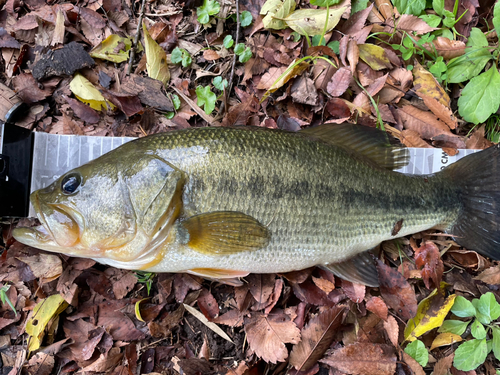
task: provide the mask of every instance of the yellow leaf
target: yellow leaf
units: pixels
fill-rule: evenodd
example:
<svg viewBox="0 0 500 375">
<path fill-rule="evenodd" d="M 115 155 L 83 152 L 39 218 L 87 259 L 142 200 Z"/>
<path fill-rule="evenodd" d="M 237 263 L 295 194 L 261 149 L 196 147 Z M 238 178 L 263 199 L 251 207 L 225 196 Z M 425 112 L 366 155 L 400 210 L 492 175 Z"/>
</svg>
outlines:
<svg viewBox="0 0 500 375">
<path fill-rule="evenodd" d="M 438 293 L 436 288 L 429 296 L 421 301 L 418 306 L 416 315 L 413 319 L 409 320 L 404 332 L 404 339 L 410 341 L 414 341 L 416 338 L 433 329 L 441 326 L 445 318 L 453 305 L 456 295 L 451 295 L 444 300 L 443 292 Z"/>
<path fill-rule="evenodd" d="M 268 77 L 269 79 L 273 79 L 272 84 L 265 93 L 261 99 L 261 102 L 265 100 L 270 94 L 274 92 L 280 88 L 291 79 L 299 75 L 306 70 L 309 66 L 308 62 L 303 61 L 299 63 L 294 60 L 286 70 L 282 74 L 275 78 L 274 75 Z M 262 85 L 266 83 L 261 80 L 259 84 L 261 88 L 267 88 Z M 263 79 L 268 76 L 265 75 L 261 78 Z"/>
<path fill-rule="evenodd" d="M 143 30 L 145 43 L 146 57 L 147 61 L 146 65 L 148 74 L 149 77 L 160 81 L 166 84 L 170 78 L 170 74 L 167 63 L 167 57 L 165 51 L 153 40 L 149 34 L 145 24 L 143 21 Z"/>
<path fill-rule="evenodd" d="M 295 10 L 296 3 L 295 0 L 267 0 L 261 9 L 260 14 L 265 16 L 262 21 L 265 28 L 270 29 L 278 29 L 276 30 L 284 29 L 288 26 L 286 24 L 282 19 L 286 17 Z"/>
<path fill-rule="evenodd" d="M 148 300 L 149 298 L 150 297 L 139 300 L 135 304 L 135 314 L 137 319 L 143 322 L 145 322 L 144 321 L 141 315 L 140 310 L 140 304 L 144 301 Z"/>
<path fill-rule="evenodd" d="M 290 28 L 302 35 L 314 36 L 315 35 L 322 35 L 325 30 L 325 24 L 327 17 L 327 9 L 301 9 L 292 13 L 287 17 L 283 19 Z M 339 8 L 329 8 L 328 23 L 326 27 L 326 32 L 331 31 L 338 23 L 342 15 L 345 11 L 347 7 L 343 7 Z"/>
<path fill-rule="evenodd" d="M 115 109 L 114 105 L 107 101 L 105 99 L 102 95 L 85 77 L 78 73 L 74 77 L 70 84 L 70 89 L 77 98 L 81 101 L 87 104 L 92 108 L 96 110 L 101 111 L 103 107 L 106 109 L 108 105 L 111 109 Z"/>
<path fill-rule="evenodd" d="M 34 308 L 32 317 L 27 322 L 25 330 L 30 336 L 28 348 L 31 351 L 37 350 L 40 346 L 43 339 L 46 326 L 54 319 L 56 319 L 61 312 L 65 310 L 68 304 L 61 295 L 55 294 L 39 302 Z"/>
<path fill-rule="evenodd" d="M 372 44 L 359 44 L 358 46 L 360 59 L 370 66 L 372 69 L 376 70 L 389 69 L 393 67 L 385 51 L 382 47 Z"/>
<path fill-rule="evenodd" d="M 128 60 L 129 54 L 129 50 L 131 49 L 132 43 L 130 39 L 121 37 L 115 34 L 112 34 L 104 40 L 89 53 L 92 57 L 110 61 L 117 63 L 120 63 Z"/>
<path fill-rule="evenodd" d="M 414 87 L 418 95 L 430 96 L 440 102 L 444 107 L 449 107 L 450 103 L 450 99 L 448 95 L 432 74 L 424 68 L 415 60 L 415 65 L 412 71 L 414 76 Z"/>
<path fill-rule="evenodd" d="M 432 342 L 430 350 L 432 350 L 438 347 L 452 345 L 453 343 L 460 342 L 462 341 L 462 337 L 459 335 L 448 332 L 444 333 L 442 333 L 437 336 L 436 337 Z"/>
</svg>

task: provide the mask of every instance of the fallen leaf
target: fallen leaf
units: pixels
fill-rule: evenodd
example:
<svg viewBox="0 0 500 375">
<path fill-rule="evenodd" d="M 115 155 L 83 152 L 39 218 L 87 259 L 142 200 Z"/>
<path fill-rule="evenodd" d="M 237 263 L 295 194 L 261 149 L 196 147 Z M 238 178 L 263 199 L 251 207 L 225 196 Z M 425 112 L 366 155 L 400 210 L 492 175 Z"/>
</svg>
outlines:
<svg viewBox="0 0 500 375">
<path fill-rule="evenodd" d="M 214 61 L 220 58 L 221 56 L 214 50 L 208 49 L 203 52 L 203 56 L 206 60 L 213 61 Z"/>
<path fill-rule="evenodd" d="M 430 27 L 425 21 L 420 18 L 410 14 L 402 14 L 396 22 L 396 29 L 399 31 L 405 31 L 409 33 L 414 33 L 418 35 L 425 34 L 436 30 L 436 28 Z"/>
<path fill-rule="evenodd" d="M 88 104 L 92 108 L 100 112 L 104 108 L 105 110 L 108 106 L 112 109 L 116 108 L 112 103 L 108 102 L 103 96 L 95 87 L 95 86 L 82 75 L 77 72 L 74 77 L 69 86 L 73 94 L 82 102 Z"/>
<path fill-rule="evenodd" d="M 283 19 L 295 10 L 296 4 L 295 0 L 286 0 L 282 1 L 278 0 L 267 0 L 262 6 L 260 13 L 261 15 L 265 15 L 262 20 L 265 28 L 270 29 L 276 29 L 278 30 L 285 29 L 287 26 Z"/>
<path fill-rule="evenodd" d="M 432 42 L 434 46 L 430 46 L 426 43 L 423 48 L 425 48 L 433 53 L 435 51 L 446 60 L 461 56 L 466 52 L 466 45 L 463 41 L 455 40 L 451 40 L 446 37 L 439 36 Z"/>
<path fill-rule="evenodd" d="M 55 360 L 53 356 L 46 353 L 39 352 L 29 359 L 26 370 L 28 374 L 45 375 L 49 375 L 53 373 L 52 371 L 55 364 Z"/>
<path fill-rule="evenodd" d="M 393 375 L 396 370 L 396 357 L 393 347 L 389 345 L 365 343 L 352 344 L 336 350 L 320 361 L 328 365 L 345 373 L 356 375 L 362 375 L 366 374 L 375 375 Z"/>
<path fill-rule="evenodd" d="M 434 367 L 433 375 L 445 375 L 449 374 L 449 371 L 452 365 L 454 357 L 454 352 L 449 355 L 445 357 L 438 360 Z"/>
<path fill-rule="evenodd" d="M 40 301 L 33 309 L 33 313 L 27 322 L 25 330 L 29 337 L 29 341 L 28 348 L 30 352 L 38 349 L 41 345 L 45 332 L 46 327 L 50 321 L 58 316 L 61 312 L 65 310 L 68 304 L 59 294 L 55 294 Z"/>
<path fill-rule="evenodd" d="M 461 342 L 463 338 L 459 335 L 453 333 L 447 332 L 443 333 L 441 333 L 436 336 L 433 341 L 429 350 L 432 350 L 438 347 L 447 346 L 451 345 L 457 342 Z"/>
<path fill-rule="evenodd" d="M 426 375 L 426 374 L 421 365 L 413 358 L 410 355 L 403 351 L 401 351 L 402 357 L 402 358 L 407 365 L 411 370 L 412 371 L 412 375 Z"/>
<path fill-rule="evenodd" d="M 233 344 L 235 344 L 234 343 L 228 335 L 216 324 L 212 322 L 209 322 L 207 318 L 201 312 L 190 306 L 186 304 L 183 304 L 184 308 L 195 317 L 202 323 L 207 327 L 217 334 L 221 337 Z"/>
<path fill-rule="evenodd" d="M 484 282 L 487 284 L 491 285 L 495 285 L 500 284 L 500 266 L 494 266 L 496 267 L 491 267 L 486 269 L 481 273 L 477 276 L 473 278 L 476 280 L 479 280 Z"/>
<path fill-rule="evenodd" d="M 432 293 L 418 304 L 417 312 L 414 318 L 409 320 L 404 333 L 405 340 L 413 341 L 425 333 L 440 326 L 443 322 L 448 313 L 452 307 L 456 296 L 455 294 L 451 295 L 444 299 L 442 290 L 435 289 Z"/>
<path fill-rule="evenodd" d="M 10 48 L 17 49 L 21 48 L 21 44 L 13 37 L 2 27 L 0 27 L 0 48 Z"/>
<path fill-rule="evenodd" d="M 480 149 L 482 150 L 492 146 L 494 144 L 486 138 L 485 137 L 485 125 L 477 127 L 474 131 L 470 137 L 466 140 L 466 148 L 469 149 Z"/>
<path fill-rule="evenodd" d="M 395 318 L 391 315 L 392 316 L 388 316 L 387 320 L 383 322 L 383 325 L 389 339 L 395 348 L 398 348 L 399 328 L 398 324 Z"/>
<path fill-rule="evenodd" d="M 293 321 L 291 320 L 289 316 L 283 313 L 266 315 L 261 313 L 252 313 L 250 317 L 246 317 L 244 326 L 250 348 L 261 358 L 265 361 L 273 363 L 284 362 L 288 356 L 288 352 L 286 348 L 285 343 L 297 344 L 300 340 L 300 331 Z"/>
<path fill-rule="evenodd" d="M 335 285 L 333 281 L 327 280 L 323 278 L 317 278 L 313 276 L 312 279 L 312 280 L 316 286 L 322 290 L 327 294 L 328 294 L 334 290 L 335 290 Z"/>
<path fill-rule="evenodd" d="M 429 148 L 433 148 L 429 144 L 422 139 L 417 131 L 406 129 L 401 132 L 401 140 L 403 144 L 407 147 Z"/>
<path fill-rule="evenodd" d="M 366 309 L 374 313 L 379 317 L 384 320 L 387 320 L 388 316 L 388 310 L 387 306 L 383 300 L 379 297 L 374 296 L 376 297 L 371 297 L 366 303 Z"/>
<path fill-rule="evenodd" d="M 125 38 L 120 36 L 116 34 L 111 34 L 90 52 L 90 56 L 92 57 L 117 63 L 120 63 L 128 60 L 129 56 L 129 52 L 132 46 L 132 42 L 130 38 Z"/>
<path fill-rule="evenodd" d="M 327 33 L 333 29 L 338 23 L 342 15 L 348 7 L 340 7 L 342 8 L 318 9 L 303 9 L 297 10 L 291 13 L 286 17 L 283 17 L 283 21 L 293 30 L 302 35 L 307 35 L 312 36 L 317 35 L 321 35 L 326 32 Z M 325 22 L 328 18 L 328 23 Z"/>
<path fill-rule="evenodd" d="M 357 67 L 360 56 L 359 48 L 356 41 L 352 39 L 348 39 L 348 36 L 343 37 L 348 41 L 346 47 L 346 56 L 350 66 L 352 75 L 355 76 L 356 68 Z"/>
<path fill-rule="evenodd" d="M 132 271 L 113 268 L 109 268 L 104 271 L 104 273 L 108 278 L 112 285 L 114 295 L 118 299 L 123 299 L 134 287 L 137 282 L 137 276 Z"/>
<path fill-rule="evenodd" d="M 325 107 L 327 111 L 334 119 L 327 122 L 343 123 L 351 117 L 351 110 L 343 99 L 335 98 L 331 98 L 327 103 Z"/>
<path fill-rule="evenodd" d="M 349 86 L 352 79 L 352 75 L 350 70 L 342 66 L 337 72 L 335 72 L 331 79 L 328 83 L 327 87 L 327 91 L 331 96 L 336 97 L 340 96 L 346 91 Z"/>
<path fill-rule="evenodd" d="M 366 286 L 361 284 L 353 283 L 349 281 L 342 279 L 341 280 L 342 289 L 349 299 L 355 303 L 360 303 L 364 300 L 366 290 Z"/>
<path fill-rule="evenodd" d="M 100 118 L 99 114 L 93 109 L 89 106 L 77 100 L 71 98 L 65 95 L 61 96 L 67 101 L 73 111 L 75 115 L 84 121 L 90 124 L 94 124 L 99 122 Z"/>
<path fill-rule="evenodd" d="M 398 315 L 405 319 L 410 319 L 417 313 L 417 303 L 415 293 L 413 289 L 402 275 L 396 270 L 386 265 L 378 259 L 377 261 L 377 267 L 379 275 L 380 291 L 384 300 L 391 308 L 395 310 Z"/>
<path fill-rule="evenodd" d="M 51 89 L 50 86 L 46 87 L 39 85 L 31 74 L 21 73 L 13 78 L 13 82 L 15 90 L 18 96 L 26 103 L 35 103 L 45 99 L 51 95 L 55 88 L 55 87 Z M 43 87 L 42 90 L 39 86 Z"/>
<path fill-rule="evenodd" d="M 385 49 L 377 45 L 371 44 L 358 44 L 359 54 L 360 59 L 370 66 L 373 70 L 391 69 L 392 65 L 385 51 Z"/>
<path fill-rule="evenodd" d="M 431 241 L 426 241 L 421 244 L 421 246 L 415 250 L 415 263 L 418 268 L 422 270 L 422 276 L 425 284 L 428 289 L 439 287 L 444 271 L 444 266 L 440 256 L 439 248 Z"/>
<path fill-rule="evenodd" d="M 160 81 L 165 84 L 169 81 L 170 77 L 170 72 L 167 63 L 167 59 L 166 52 L 153 40 L 149 34 L 144 21 L 142 26 L 144 37 L 146 57 L 147 61 L 146 65 L 148 74 L 149 77 Z"/>
<path fill-rule="evenodd" d="M 453 137 L 459 137 L 452 133 L 447 125 L 441 121 L 432 113 L 427 111 L 423 111 L 411 105 L 406 105 L 397 110 L 397 111 L 401 118 L 405 129 L 416 131 L 423 139 L 431 139 L 434 137 L 444 134 Z"/>
<path fill-rule="evenodd" d="M 293 83 L 291 88 L 292 96 L 294 102 L 314 106 L 318 103 L 318 93 L 315 87 L 314 82 L 312 79 L 304 75 L 303 75 L 296 79 Z"/>
<path fill-rule="evenodd" d="M 289 363 L 299 371 L 307 371 L 320 359 L 328 348 L 332 343 L 337 330 L 340 326 L 342 322 L 345 309 L 338 306 L 333 308 L 328 308 L 310 320 L 308 324 L 301 330 L 301 341 L 293 347 L 290 356 Z"/>
<path fill-rule="evenodd" d="M 56 255 L 48 254 L 44 253 L 40 253 L 33 256 L 26 257 L 22 257 L 16 258 L 29 265 L 35 277 L 44 279 L 41 282 L 46 282 L 54 280 L 61 275 L 63 270 L 62 265 L 61 259 Z"/>
<path fill-rule="evenodd" d="M 219 307 L 215 299 L 212 294 L 206 289 L 202 289 L 197 301 L 198 306 L 207 319 L 211 321 L 219 316 Z"/>
</svg>

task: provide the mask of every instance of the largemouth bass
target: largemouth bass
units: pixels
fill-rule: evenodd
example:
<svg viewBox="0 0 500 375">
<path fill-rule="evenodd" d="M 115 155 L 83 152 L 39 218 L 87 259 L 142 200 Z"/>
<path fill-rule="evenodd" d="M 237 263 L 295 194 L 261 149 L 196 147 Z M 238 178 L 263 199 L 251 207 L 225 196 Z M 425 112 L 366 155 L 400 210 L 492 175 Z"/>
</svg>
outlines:
<svg viewBox="0 0 500 375">
<path fill-rule="evenodd" d="M 157 272 L 187 272 L 209 278 L 233 281 L 250 273 L 287 272 L 319 265 L 348 280 L 373 286 L 378 285 L 377 271 L 368 251 L 384 241 L 436 227 L 454 235 L 459 244 L 496 259 L 500 255 L 498 219 L 500 195 L 499 146 L 466 157 L 437 174 L 424 176 L 405 175 L 392 171 L 407 163 L 408 154 L 405 149 L 390 144 L 385 132 L 354 125 L 322 126 L 295 133 L 261 128 L 196 128 L 153 135 L 130 142 L 62 176 L 49 187 L 34 192 L 30 198 L 42 225 L 31 228 L 15 228 L 13 235 L 19 242 L 48 251 L 89 258 L 119 268 Z"/>
</svg>

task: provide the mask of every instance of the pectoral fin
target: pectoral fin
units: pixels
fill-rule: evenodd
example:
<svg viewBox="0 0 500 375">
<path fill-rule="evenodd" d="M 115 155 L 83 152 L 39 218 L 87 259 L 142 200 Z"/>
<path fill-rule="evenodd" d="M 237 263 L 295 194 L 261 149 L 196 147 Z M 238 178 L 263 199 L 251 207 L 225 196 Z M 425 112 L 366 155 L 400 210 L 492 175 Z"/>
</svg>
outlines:
<svg viewBox="0 0 500 375">
<path fill-rule="evenodd" d="M 270 233 L 268 229 L 251 216 L 239 212 L 225 211 L 218 211 L 194 216 L 182 222 L 179 228 L 180 242 L 186 244 L 195 251 L 209 255 L 228 255 L 248 251 L 252 251 L 264 248 L 269 243 L 270 237 Z"/>
<path fill-rule="evenodd" d="M 359 254 L 354 257 L 342 262 L 320 266 L 323 268 L 333 273 L 334 275 L 351 282 L 362 284 L 373 287 L 379 286 L 378 273 L 372 255 L 367 251 Z"/>
<path fill-rule="evenodd" d="M 243 282 L 238 278 L 247 276 L 250 272 L 242 271 L 237 271 L 224 269 L 204 268 L 199 268 L 195 269 L 187 270 L 187 273 L 202 277 L 208 279 L 220 282 L 228 285 L 235 286 L 242 286 Z"/>
</svg>

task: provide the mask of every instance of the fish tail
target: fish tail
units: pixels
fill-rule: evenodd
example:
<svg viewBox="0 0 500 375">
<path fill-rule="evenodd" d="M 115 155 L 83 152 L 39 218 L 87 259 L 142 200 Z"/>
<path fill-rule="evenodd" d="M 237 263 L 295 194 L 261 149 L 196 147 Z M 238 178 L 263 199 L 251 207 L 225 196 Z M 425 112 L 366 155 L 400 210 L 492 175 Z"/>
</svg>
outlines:
<svg viewBox="0 0 500 375">
<path fill-rule="evenodd" d="M 455 236 L 455 242 L 468 249 L 473 250 L 496 260 L 500 260 L 500 143 L 480 152 L 468 156 L 458 161 L 445 169 L 443 173 L 452 179 L 458 190 L 458 194 L 461 204 L 461 208 L 457 220 L 447 231 Z"/>
</svg>

